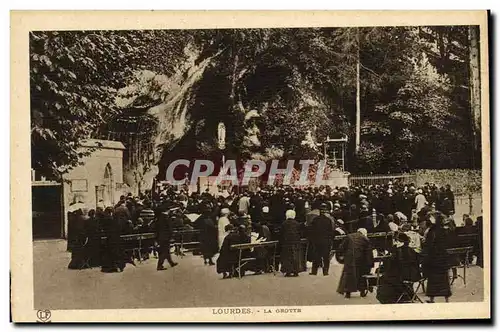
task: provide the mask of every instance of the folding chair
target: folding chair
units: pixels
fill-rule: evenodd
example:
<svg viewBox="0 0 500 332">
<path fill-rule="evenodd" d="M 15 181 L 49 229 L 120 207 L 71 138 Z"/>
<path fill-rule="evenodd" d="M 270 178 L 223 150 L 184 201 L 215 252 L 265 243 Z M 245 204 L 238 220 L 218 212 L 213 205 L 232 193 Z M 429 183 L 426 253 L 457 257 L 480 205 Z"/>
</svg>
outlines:
<svg viewBox="0 0 500 332">
<path fill-rule="evenodd" d="M 408 302 L 410 303 L 414 303 L 418 302 L 423 303 L 422 299 L 418 296 L 418 292 L 422 289 L 423 291 L 425 287 L 424 283 L 426 279 L 422 278 L 417 281 L 403 281 L 404 288 L 398 299 L 396 303 L 405 303 L 401 301 L 405 298 L 405 296 L 409 299 Z M 417 285 L 415 289 L 415 284 Z"/>
<path fill-rule="evenodd" d="M 373 292 L 373 288 L 378 286 L 379 284 L 380 274 L 368 274 L 361 276 L 365 279 L 367 288 L 368 291 Z"/>
</svg>

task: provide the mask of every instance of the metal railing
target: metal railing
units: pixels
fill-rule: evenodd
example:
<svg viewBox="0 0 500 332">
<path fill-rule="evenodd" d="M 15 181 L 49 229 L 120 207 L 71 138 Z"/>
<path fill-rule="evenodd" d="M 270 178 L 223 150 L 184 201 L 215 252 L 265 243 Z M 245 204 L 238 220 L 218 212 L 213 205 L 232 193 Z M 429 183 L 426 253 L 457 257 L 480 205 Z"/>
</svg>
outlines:
<svg viewBox="0 0 500 332">
<path fill-rule="evenodd" d="M 372 175 L 350 176 L 349 179 L 349 186 L 362 186 L 362 185 L 366 186 L 373 185 L 380 185 L 387 184 L 389 181 L 402 183 L 406 184 L 415 183 L 416 181 L 416 175 L 412 174 L 391 174 L 387 175 Z"/>
</svg>

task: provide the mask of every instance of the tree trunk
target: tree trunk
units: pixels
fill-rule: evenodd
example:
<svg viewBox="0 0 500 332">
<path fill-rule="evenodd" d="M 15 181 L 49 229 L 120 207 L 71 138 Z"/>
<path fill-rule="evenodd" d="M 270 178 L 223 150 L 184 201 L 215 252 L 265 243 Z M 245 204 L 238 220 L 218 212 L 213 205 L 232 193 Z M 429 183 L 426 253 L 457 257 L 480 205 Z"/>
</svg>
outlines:
<svg viewBox="0 0 500 332">
<path fill-rule="evenodd" d="M 360 115 L 361 117 L 360 110 L 360 49 L 359 32 L 359 28 L 356 28 L 356 41 L 357 47 L 356 70 L 356 129 L 355 148 L 355 152 L 358 153 L 360 144 Z"/>
<path fill-rule="evenodd" d="M 473 155 L 472 166 L 476 168 L 480 167 L 481 163 L 481 96 L 480 89 L 481 87 L 480 82 L 479 53 L 479 28 L 476 26 L 469 26 L 469 45 L 470 49 L 469 54 L 469 69 L 470 101 L 472 125 L 473 139 Z"/>
</svg>

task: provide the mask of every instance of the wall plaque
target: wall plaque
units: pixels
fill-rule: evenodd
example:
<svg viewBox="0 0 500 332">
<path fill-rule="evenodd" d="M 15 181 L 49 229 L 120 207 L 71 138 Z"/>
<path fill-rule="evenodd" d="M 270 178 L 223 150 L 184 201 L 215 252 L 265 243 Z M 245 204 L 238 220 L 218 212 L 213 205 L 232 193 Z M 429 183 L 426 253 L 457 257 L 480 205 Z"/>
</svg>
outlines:
<svg viewBox="0 0 500 332">
<path fill-rule="evenodd" d="M 75 180 L 71 180 L 71 191 L 74 192 L 87 192 L 88 190 L 88 183 L 86 179 L 73 179 Z"/>
</svg>

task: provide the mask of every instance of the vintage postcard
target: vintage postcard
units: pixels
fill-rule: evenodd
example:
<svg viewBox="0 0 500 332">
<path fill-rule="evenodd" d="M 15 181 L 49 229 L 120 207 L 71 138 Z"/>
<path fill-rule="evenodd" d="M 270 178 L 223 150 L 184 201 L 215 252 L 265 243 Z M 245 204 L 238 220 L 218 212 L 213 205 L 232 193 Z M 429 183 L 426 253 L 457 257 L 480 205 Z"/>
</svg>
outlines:
<svg viewBox="0 0 500 332">
<path fill-rule="evenodd" d="M 163 11 L 15 11 L 11 13 L 11 205 L 11 311 L 14 322 L 248 322 L 481 319 L 491 318 L 490 241 L 490 152 L 488 30 L 488 11 L 213 11 L 171 12 Z"/>
</svg>

